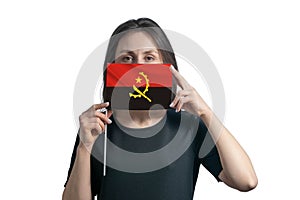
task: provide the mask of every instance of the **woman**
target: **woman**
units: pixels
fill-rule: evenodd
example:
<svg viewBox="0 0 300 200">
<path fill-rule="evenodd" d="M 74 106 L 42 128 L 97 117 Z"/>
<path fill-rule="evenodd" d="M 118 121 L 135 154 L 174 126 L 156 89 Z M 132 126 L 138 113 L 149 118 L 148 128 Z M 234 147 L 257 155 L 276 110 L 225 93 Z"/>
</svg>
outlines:
<svg viewBox="0 0 300 200">
<path fill-rule="evenodd" d="M 80 127 L 73 153 L 67 181 L 63 195 L 63 199 L 93 199 L 97 194 L 99 199 L 146 199 L 183 200 L 192 198 L 200 164 L 204 165 L 215 178 L 233 188 L 243 191 L 249 191 L 257 186 L 257 177 L 247 154 L 231 134 L 222 124 L 194 88 L 180 75 L 172 48 L 166 36 L 160 27 L 152 20 L 145 18 L 130 20 L 120 25 L 113 33 L 108 46 L 104 67 L 104 83 L 107 63 L 140 63 L 144 64 L 171 63 L 170 69 L 176 82 L 181 89 L 173 99 L 169 109 L 147 110 L 109 110 L 107 116 L 96 110 L 109 107 L 109 102 L 94 105 L 79 116 Z M 187 124 L 181 125 L 180 132 L 186 133 L 182 143 L 188 142 L 189 134 L 196 133 L 189 147 L 177 160 L 162 168 L 143 173 L 134 173 L 126 172 L 107 167 L 107 175 L 103 178 L 102 171 L 103 165 L 97 158 L 97 150 L 102 148 L 98 141 L 103 137 L 103 132 L 106 124 L 109 139 L 126 150 L 141 153 L 158 150 L 170 142 L 175 133 L 179 131 L 179 124 L 185 120 Z M 199 151 L 204 142 L 206 134 L 215 142 L 215 146 L 203 157 L 199 156 Z M 147 138 L 136 138 L 124 134 L 124 130 L 142 134 L 146 132 L 150 133 L 159 129 L 155 136 Z M 168 159 L 168 155 L 159 155 L 160 159 Z M 191 125 L 191 121 L 196 121 L 198 126 Z"/>
</svg>

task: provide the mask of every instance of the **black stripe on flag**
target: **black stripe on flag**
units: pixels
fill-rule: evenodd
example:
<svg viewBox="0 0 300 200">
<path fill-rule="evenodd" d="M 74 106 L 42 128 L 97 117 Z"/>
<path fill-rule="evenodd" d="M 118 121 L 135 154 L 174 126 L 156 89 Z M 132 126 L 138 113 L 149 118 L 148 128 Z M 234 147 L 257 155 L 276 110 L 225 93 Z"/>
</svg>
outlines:
<svg viewBox="0 0 300 200">
<path fill-rule="evenodd" d="M 168 109 L 171 102 L 172 88 L 170 87 L 156 87 L 148 88 L 148 91 L 144 93 L 146 97 L 148 97 L 151 101 L 151 102 L 146 98 L 142 96 L 134 98 L 129 96 L 129 93 L 136 95 L 140 94 L 138 92 L 134 91 L 133 87 L 106 87 L 104 93 L 104 102 L 109 101 L 110 105 L 109 109 L 119 109 L 140 110 L 159 109 L 165 108 L 163 109 Z M 137 88 L 142 92 L 146 89 L 144 87 Z M 159 106 L 153 106 L 157 104 L 161 105 Z"/>
</svg>

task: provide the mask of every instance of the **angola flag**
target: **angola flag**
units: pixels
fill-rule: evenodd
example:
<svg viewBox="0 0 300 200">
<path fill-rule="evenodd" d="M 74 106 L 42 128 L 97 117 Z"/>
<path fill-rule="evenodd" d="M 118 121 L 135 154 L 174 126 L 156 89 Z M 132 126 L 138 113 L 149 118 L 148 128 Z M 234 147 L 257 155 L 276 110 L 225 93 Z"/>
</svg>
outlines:
<svg viewBox="0 0 300 200">
<path fill-rule="evenodd" d="M 106 76 L 104 88 L 104 100 L 110 102 L 111 108 L 116 109 L 140 110 L 159 109 L 164 109 L 168 108 L 171 102 L 172 90 L 172 76 L 171 72 L 169 68 L 171 64 L 128 64 L 112 63 L 108 65 L 106 71 Z M 158 104 L 161 106 L 153 106 Z"/>
</svg>

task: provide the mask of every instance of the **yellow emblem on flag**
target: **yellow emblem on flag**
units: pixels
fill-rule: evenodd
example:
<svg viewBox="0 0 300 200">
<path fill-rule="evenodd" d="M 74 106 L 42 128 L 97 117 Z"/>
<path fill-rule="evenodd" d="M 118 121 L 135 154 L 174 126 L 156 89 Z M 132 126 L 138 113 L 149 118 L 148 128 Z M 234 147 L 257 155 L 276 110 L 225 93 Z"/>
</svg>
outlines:
<svg viewBox="0 0 300 200">
<path fill-rule="evenodd" d="M 140 75 L 144 78 L 146 82 L 146 86 L 143 92 L 141 91 L 134 85 L 133 86 L 134 92 L 135 90 L 138 94 L 129 93 L 129 95 L 130 97 L 139 98 L 143 97 L 149 101 L 150 103 L 151 101 L 151 99 L 150 98 L 146 96 L 146 92 L 148 92 L 148 89 L 150 85 L 149 84 L 149 80 L 147 76 L 147 75 L 144 74 L 144 72 L 139 72 Z M 139 77 L 137 78 L 136 79 L 136 83 L 140 83 L 141 82 L 141 78 Z"/>
</svg>

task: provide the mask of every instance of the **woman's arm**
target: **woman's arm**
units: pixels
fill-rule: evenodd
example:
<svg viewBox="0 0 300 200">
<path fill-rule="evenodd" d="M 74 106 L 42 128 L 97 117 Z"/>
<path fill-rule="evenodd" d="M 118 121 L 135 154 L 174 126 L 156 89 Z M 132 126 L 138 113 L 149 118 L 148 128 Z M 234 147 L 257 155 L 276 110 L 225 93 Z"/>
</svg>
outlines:
<svg viewBox="0 0 300 200">
<path fill-rule="evenodd" d="M 62 199 L 65 200 L 87 200 L 92 199 L 90 179 L 90 154 L 84 145 L 80 144 L 78 145 L 77 152 L 75 162 L 68 181 L 66 186 L 64 190 Z"/>
<path fill-rule="evenodd" d="M 107 116 L 96 110 L 103 108 L 109 107 L 109 102 L 105 102 L 107 103 L 95 104 L 86 111 L 81 114 L 79 118 L 80 126 L 79 132 L 80 142 L 77 148 L 76 152 L 77 152 L 74 164 L 68 181 L 62 196 L 62 200 L 88 200 L 92 199 L 91 185 L 90 168 L 90 153 L 95 142 L 98 137 L 103 131 L 105 128 L 105 124 L 110 124 L 111 120 L 108 118 L 112 115 L 112 111 L 108 111 Z"/>
<path fill-rule="evenodd" d="M 258 181 L 254 170 L 250 160 L 246 153 L 237 141 L 227 129 L 223 125 L 202 98 L 192 86 L 171 66 L 170 69 L 179 86 L 183 89 L 177 93 L 177 94 L 170 106 L 176 109 L 177 112 L 181 110 L 182 108 L 191 113 L 200 117 L 208 128 L 209 131 L 216 144 L 220 157 L 221 162 L 223 169 L 219 175 L 219 177 L 223 182 L 229 186 L 242 191 L 248 191 L 256 187 Z"/>
<path fill-rule="evenodd" d="M 201 118 L 208 128 L 209 131 L 216 144 L 220 157 L 223 169 L 220 174 L 219 177 L 223 182 L 229 186 L 242 191 L 249 191 L 255 188 L 258 182 L 255 172 L 250 159 L 247 154 L 238 142 L 233 136 L 223 125 L 215 115 L 213 112 L 208 110 L 201 114 Z"/>
</svg>

